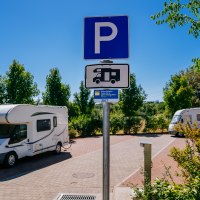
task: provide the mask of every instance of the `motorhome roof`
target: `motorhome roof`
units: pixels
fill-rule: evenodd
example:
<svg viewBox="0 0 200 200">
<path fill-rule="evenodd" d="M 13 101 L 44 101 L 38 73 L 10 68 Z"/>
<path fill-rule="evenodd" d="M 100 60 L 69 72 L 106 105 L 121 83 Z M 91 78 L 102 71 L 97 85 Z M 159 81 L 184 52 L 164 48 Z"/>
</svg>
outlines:
<svg viewBox="0 0 200 200">
<path fill-rule="evenodd" d="M 39 105 L 39 106 L 24 104 L 7 104 L 5 105 L 0 105 L 0 123 L 27 123 L 31 121 L 31 117 L 44 113 L 46 114 L 50 114 L 59 113 L 65 115 L 67 114 L 67 107 L 55 106 Z"/>
<path fill-rule="evenodd" d="M 198 108 L 189 108 L 183 109 L 176 111 L 174 115 L 179 115 L 185 112 L 193 110 L 200 110 L 200 108 L 196 107 Z"/>
</svg>

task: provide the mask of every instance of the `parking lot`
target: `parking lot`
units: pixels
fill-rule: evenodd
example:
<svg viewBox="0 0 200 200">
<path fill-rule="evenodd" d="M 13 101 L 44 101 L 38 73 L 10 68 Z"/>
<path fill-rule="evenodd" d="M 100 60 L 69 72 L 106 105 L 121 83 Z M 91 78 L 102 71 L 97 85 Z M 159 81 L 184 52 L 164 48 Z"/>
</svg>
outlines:
<svg viewBox="0 0 200 200">
<path fill-rule="evenodd" d="M 77 139 L 73 140 L 72 146 L 66 151 L 62 151 L 61 155 L 55 155 L 52 153 L 47 153 L 33 157 L 21 159 L 18 163 L 16 167 L 9 169 L 0 168 L 0 199 L 17 200 L 34 200 L 38 199 L 45 200 L 55 199 L 59 193 L 93 193 L 98 194 L 102 193 L 102 137 L 96 137 Z M 138 169 L 143 165 L 143 149 L 140 145 L 140 141 L 145 141 L 152 142 L 152 155 L 156 160 L 158 166 L 159 159 L 160 160 L 169 153 L 169 147 L 175 144 L 179 146 L 184 146 L 184 138 L 176 138 L 169 135 L 159 135 L 154 134 L 150 135 L 142 135 L 110 136 L 111 151 L 110 172 L 110 181 L 111 193 L 116 186 L 128 186 L 128 183 L 134 182 L 133 178 Z M 159 168 L 161 171 L 162 167 Z"/>
</svg>

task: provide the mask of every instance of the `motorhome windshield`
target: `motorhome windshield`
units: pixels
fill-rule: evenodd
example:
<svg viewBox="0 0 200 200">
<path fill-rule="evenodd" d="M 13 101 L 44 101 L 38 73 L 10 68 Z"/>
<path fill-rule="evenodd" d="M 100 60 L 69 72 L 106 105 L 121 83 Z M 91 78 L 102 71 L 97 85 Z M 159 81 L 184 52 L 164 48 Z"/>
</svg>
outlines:
<svg viewBox="0 0 200 200">
<path fill-rule="evenodd" d="M 14 129 L 15 125 L 0 124 L 0 138 L 10 138 L 10 136 L 12 132 Z"/>
<path fill-rule="evenodd" d="M 22 125 L 24 124 L 19 125 L 11 124 L 0 124 L 0 136 L 1 140 L 3 138 L 11 138 L 15 135 L 17 134 L 18 135 L 25 135 L 27 131 L 27 125 Z"/>
<path fill-rule="evenodd" d="M 181 115 L 174 115 L 172 119 L 171 124 L 175 124 L 179 122 L 181 118 Z"/>
</svg>

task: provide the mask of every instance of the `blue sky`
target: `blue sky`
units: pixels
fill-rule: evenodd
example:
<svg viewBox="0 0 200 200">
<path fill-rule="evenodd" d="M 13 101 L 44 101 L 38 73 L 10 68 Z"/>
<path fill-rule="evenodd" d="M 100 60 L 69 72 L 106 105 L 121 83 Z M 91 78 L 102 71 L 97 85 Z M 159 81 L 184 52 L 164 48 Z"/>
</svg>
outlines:
<svg viewBox="0 0 200 200">
<path fill-rule="evenodd" d="M 100 60 L 84 60 L 83 55 L 83 36 L 84 28 L 83 23 L 85 17 L 128 15 L 130 28 L 130 58 L 123 60 L 114 60 L 115 63 L 126 63 L 130 64 L 130 71 L 136 75 L 137 84 L 140 84 L 148 95 L 147 100 L 162 100 L 163 92 L 163 88 L 172 75 L 183 69 L 185 69 L 192 64 L 191 59 L 200 56 L 200 40 L 188 35 L 187 31 L 187 27 L 180 27 L 172 30 L 166 25 L 157 26 L 150 18 L 151 15 L 161 10 L 163 6 L 163 1 L 158 0 L 84 0 L 12 0 L 0 0 L 0 74 L 4 76 L 14 58 L 25 66 L 26 70 L 32 73 L 40 91 L 43 92 L 45 88 L 46 78 L 51 68 L 55 67 L 59 68 L 62 78 L 62 82 L 69 84 L 71 88 L 72 95 L 79 90 L 80 81 L 84 80 L 85 66 L 89 64 L 97 64 Z"/>
</svg>

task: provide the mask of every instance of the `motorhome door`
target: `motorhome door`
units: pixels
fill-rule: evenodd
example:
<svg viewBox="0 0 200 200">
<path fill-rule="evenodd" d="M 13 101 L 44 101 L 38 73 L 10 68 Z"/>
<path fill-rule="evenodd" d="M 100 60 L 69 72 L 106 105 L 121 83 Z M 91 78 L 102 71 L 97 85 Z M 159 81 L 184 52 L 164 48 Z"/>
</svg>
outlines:
<svg viewBox="0 0 200 200">
<path fill-rule="evenodd" d="M 20 125 L 13 124 L 5 125 L 5 126 L 9 126 L 8 127 L 10 138 L 7 148 L 11 150 L 13 150 L 17 153 L 19 158 L 27 156 L 29 152 L 30 145 L 28 144 L 27 135 L 27 125 L 25 124 L 18 124 Z"/>
<path fill-rule="evenodd" d="M 110 81 L 110 72 L 105 72 L 105 77 L 104 81 Z"/>
</svg>

